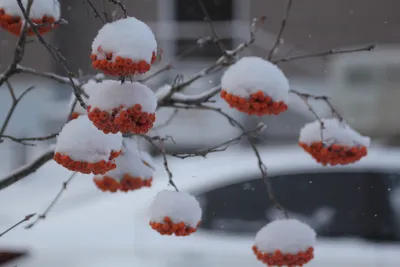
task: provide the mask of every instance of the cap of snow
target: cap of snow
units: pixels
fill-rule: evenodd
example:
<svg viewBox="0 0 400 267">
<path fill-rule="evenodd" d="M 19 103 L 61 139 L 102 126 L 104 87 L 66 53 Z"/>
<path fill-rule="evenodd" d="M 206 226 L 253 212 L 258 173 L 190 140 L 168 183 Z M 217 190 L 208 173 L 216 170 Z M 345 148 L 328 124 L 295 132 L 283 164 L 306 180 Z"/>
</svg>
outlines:
<svg viewBox="0 0 400 267">
<path fill-rule="evenodd" d="M 142 112 L 154 113 L 157 107 L 157 98 L 153 91 L 145 85 L 138 82 L 126 82 L 122 84 L 118 81 L 114 80 L 105 80 L 101 82 L 89 85 L 91 87 L 91 95 L 88 101 L 88 105 L 92 106 L 92 108 L 98 107 L 100 110 L 109 111 L 122 105 L 128 108 L 138 104 L 142 105 Z"/>
<path fill-rule="evenodd" d="M 137 146 L 135 149 L 132 145 L 128 148 L 124 148 L 120 156 L 116 158 L 115 162 L 117 166 L 117 168 L 106 173 L 104 176 L 108 176 L 120 181 L 121 181 L 126 173 L 133 177 L 139 177 L 144 180 L 149 179 L 153 177 L 153 170 L 144 164 L 142 160 L 140 152 Z"/>
<path fill-rule="evenodd" d="M 96 88 L 90 85 L 97 83 L 97 81 L 92 79 L 85 84 L 80 88 L 90 97 L 91 93 Z M 86 109 L 85 109 L 78 103 L 77 103 L 74 108 L 73 112 L 75 112 L 81 115 L 87 114 Z M 70 99 L 69 106 L 71 109 L 72 107 L 72 106 L 75 102 L 76 98 L 74 93 L 73 91 Z M 88 101 L 84 94 L 81 95 L 86 105 Z"/>
<path fill-rule="evenodd" d="M 222 89 L 227 91 L 227 92 L 247 99 L 252 94 L 261 90 L 275 101 L 281 101 L 288 102 L 289 92 L 290 88 L 288 80 L 282 71 L 274 64 L 259 57 L 243 57 L 225 71 L 221 79 L 221 83 Z"/>
<path fill-rule="evenodd" d="M 102 160 L 108 161 L 110 156 L 111 151 L 118 151 L 122 149 L 122 133 L 112 134 L 105 134 L 94 126 L 87 116 L 79 116 L 77 119 L 69 121 L 62 129 L 57 138 L 55 152 L 65 153 L 72 159 L 76 161 L 93 162 L 98 162 Z"/>
<path fill-rule="evenodd" d="M 157 43 L 154 34 L 148 25 L 141 21 L 133 17 L 128 17 L 104 25 L 99 31 L 92 44 L 92 54 L 96 54 L 99 60 L 106 58 L 106 54 L 98 52 L 99 47 L 106 53 L 113 53 L 113 60 L 118 56 L 124 58 L 128 58 L 137 61 L 144 60 L 150 63 L 152 58 L 153 52 L 157 52 Z"/>
<path fill-rule="evenodd" d="M 31 9 L 29 14 L 29 18 L 34 19 L 40 19 L 44 16 L 53 17 L 56 21 L 60 19 L 61 14 L 60 8 L 60 4 L 58 0 L 34 0 L 32 4 Z M 6 14 L 13 16 L 18 16 L 22 18 L 24 17 L 22 12 L 16 0 L 0 0 L 0 9 L 4 10 Z M 21 0 L 22 3 L 26 11 L 28 0 Z"/>
<path fill-rule="evenodd" d="M 336 144 L 340 145 L 353 146 L 362 146 L 369 147 L 371 141 L 369 137 L 363 136 L 354 130 L 343 121 L 336 118 L 327 118 L 325 119 L 321 119 L 324 125 L 322 132 L 323 142 L 328 145 Z M 303 143 L 310 144 L 314 142 L 321 142 L 321 123 L 317 120 L 307 124 L 301 129 L 300 134 L 299 141 Z"/>
<path fill-rule="evenodd" d="M 152 156 L 142 148 L 140 148 L 139 142 L 140 144 L 140 139 L 136 136 L 131 136 L 133 137 L 125 138 L 124 139 L 124 145 L 125 149 L 128 149 L 134 151 L 139 151 L 140 156 L 142 161 L 145 166 L 153 170 L 154 172 L 156 169 L 156 165 L 153 160 Z"/>
<path fill-rule="evenodd" d="M 169 94 L 170 94 L 172 88 L 171 85 L 167 84 L 165 84 L 159 88 L 156 92 L 156 95 L 159 100 L 163 99 Z"/>
<path fill-rule="evenodd" d="M 277 250 L 279 250 L 284 254 L 290 253 L 291 254 L 295 254 L 306 251 L 309 247 L 314 247 L 316 242 L 316 232 L 306 224 L 294 219 L 284 219 L 278 220 L 269 223 L 260 230 L 256 235 L 254 244 L 258 250 L 264 253 L 273 253 Z"/>
<path fill-rule="evenodd" d="M 163 222 L 164 217 L 169 216 L 173 223 L 178 223 L 183 222 L 187 225 L 191 227 L 196 228 L 199 221 L 201 220 L 202 212 L 200 205 L 196 198 L 188 193 L 165 190 L 158 192 L 150 206 L 149 215 L 151 222 Z"/>
</svg>

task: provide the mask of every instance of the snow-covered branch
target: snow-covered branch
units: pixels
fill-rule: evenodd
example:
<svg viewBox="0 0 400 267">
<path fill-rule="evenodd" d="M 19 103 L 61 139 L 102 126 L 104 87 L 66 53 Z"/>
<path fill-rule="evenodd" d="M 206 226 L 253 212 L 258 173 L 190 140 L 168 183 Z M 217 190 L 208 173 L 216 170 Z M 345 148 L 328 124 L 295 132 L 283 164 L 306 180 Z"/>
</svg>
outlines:
<svg viewBox="0 0 400 267">
<path fill-rule="evenodd" d="M 3 177 L 0 177 L 0 190 L 1 190 L 15 183 L 29 175 L 35 172 L 47 162 L 53 159 L 54 153 L 54 149 L 55 148 L 51 147 L 50 148 L 41 153 L 41 154 L 29 163 L 22 166 L 14 170 Z"/>
</svg>

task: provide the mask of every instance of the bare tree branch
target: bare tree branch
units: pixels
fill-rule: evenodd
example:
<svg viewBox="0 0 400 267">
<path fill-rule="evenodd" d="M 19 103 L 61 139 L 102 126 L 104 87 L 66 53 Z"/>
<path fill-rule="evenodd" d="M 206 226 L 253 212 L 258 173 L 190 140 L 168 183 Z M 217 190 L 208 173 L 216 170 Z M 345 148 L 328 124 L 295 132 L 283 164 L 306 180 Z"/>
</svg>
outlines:
<svg viewBox="0 0 400 267">
<path fill-rule="evenodd" d="M 221 84 L 210 89 L 209 90 L 197 95 L 191 95 L 193 96 L 183 94 L 178 92 L 174 94 L 171 98 L 170 104 L 171 103 L 192 104 L 199 104 L 207 102 L 221 91 Z"/>
<path fill-rule="evenodd" d="M 266 186 L 269 199 L 274 206 L 283 213 L 286 218 L 288 218 L 288 214 L 282 205 L 278 201 L 275 196 L 271 183 L 269 176 L 267 174 L 267 167 L 263 162 L 257 147 L 250 137 L 247 135 L 247 140 L 249 144 L 254 152 L 257 159 L 259 169 L 262 175 L 262 179 Z M 234 118 L 220 109 L 221 108 L 217 108 L 205 105 L 194 105 L 190 106 L 180 106 L 181 108 L 188 109 L 210 110 L 216 112 L 225 117 L 229 121 L 232 126 L 239 128 L 242 132 L 246 132 L 244 126 Z"/>
<path fill-rule="evenodd" d="M 0 178 L 0 190 L 4 189 L 31 174 L 37 170 L 47 162 L 52 159 L 53 159 L 54 154 L 54 150 L 55 149 L 51 148 L 42 153 L 41 155 L 31 162 L 16 169 L 10 173 L 5 176 Z"/>
<path fill-rule="evenodd" d="M 31 20 L 21 1 L 22 0 L 17 0 L 17 2 L 24 17 L 27 22 L 31 28 L 32 30 L 36 35 L 41 44 L 46 48 L 56 61 L 64 70 L 67 74 L 72 86 L 73 86 L 75 96 L 80 104 L 83 108 L 86 108 L 86 105 L 81 96 L 81 91 L 76 85 L 73 79 L 73 73 L 70 72 L 66 66 L 63 61 L 65 61 L 65 57 L 60 53 L 60 51 L 45 41 L 43 37 L 42 37 L 34 23 Z"/>
</svg>

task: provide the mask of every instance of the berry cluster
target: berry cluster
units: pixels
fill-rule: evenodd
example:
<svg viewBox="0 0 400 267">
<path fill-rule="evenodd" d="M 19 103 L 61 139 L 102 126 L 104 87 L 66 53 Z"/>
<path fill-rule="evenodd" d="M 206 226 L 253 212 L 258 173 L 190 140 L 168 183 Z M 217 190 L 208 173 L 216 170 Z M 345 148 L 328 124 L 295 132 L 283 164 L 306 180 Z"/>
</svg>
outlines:
<svg viewBox="0 0 400 267">
<path fill-rule="evenodd" d="M 302 266 L 310 261 L 314 258 L 313 250 L 315 249 L 311 248 L 304 252 L 299 252 L 295 254 L 291 254 L 289 253 L 283 254 L 280 250 L 276 250 L 273 254 L 260 252 L 256 246 L 253 246 L 252 249 L 258 260 L 269 266 L 287 266 L 289 267 Z"/>
<path fill-rule="evenodd" d="M 111 112 L 103 111 L 97 108 L 93 108 L 90 106 L 88 106 L 88 117 L 99 130 L 102 130 L 105 134 L 121 132 L 122 133 L 127 133 L 144 134 L 148 132 L 153 126 L 156 119 L 155 114 L 144 112 L 142 112 L 142 106 L 139 104 L 134 105 L 134 106 L 127 108 L 123 105 L 117 108 L 114 108 Z"/>
<path fill-rule="evenodd" d="M 185 222 L 173 223 L 173 222 L 170 217 L 165 217 L 163 218 L 163 222 L 154 222 L 154 221 L 149 223 L 151 227 L 162 235 L 173 235 L 173 234 L 177 236 L 187 236 L 195 232 L 196 232 L 197 228 L 200 224 L 200 221 L 197 225 L 196 228 L 191 227 L 184 223 Z"/>
</svg>

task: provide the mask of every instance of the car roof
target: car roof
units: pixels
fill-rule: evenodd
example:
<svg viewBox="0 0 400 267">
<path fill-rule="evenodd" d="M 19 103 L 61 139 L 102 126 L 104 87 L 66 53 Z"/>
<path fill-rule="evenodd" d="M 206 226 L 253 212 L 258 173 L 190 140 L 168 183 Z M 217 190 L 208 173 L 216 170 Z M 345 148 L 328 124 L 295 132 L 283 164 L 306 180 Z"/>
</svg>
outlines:
<svg viewBox="0 0 400 267">
<path fill-rule="evenodd" d="M 217 185 L 234 183 L 253 179 L 260 176 L 260 171 L 258 165 L 257 159 L 252 149 L 238 148 L 240 149 L 232 149 L 225 152 L 217 152 L 210 154 L 205 158 L 189 158 L 184 160 L 184 165 L 181 159 L 168 158 L 171 172 L 174 174 L 174 182 L 179 185 L 188 190 L 193 190 L 197 187 L 212 187 Z M 372 147 L 369 149 L 368 156 L 354 164 L 334 166 L 324 166 L 318 163 L 308 154 L 303 151 L 302 148 L 295 146 L 281 146 L 277 147 L 263 147 L 259 149 L 260 155 L 267 168 L 268 175 L 272 177 L 279 174 L 287 174 L 299 172 L 312 172 L 355 171 L 360 169 L 374 171 L 384 170 L 395 171 L 400 171 L 400 149 L 396 148 Z M 159 168 L 158 178 L 155 183 L 159 184 L 161 177 L 166 176 L 165 170 Z"/>
<path fill-rule="evenodd" d="M 153 188 L 140 189 L 135 192 L 114 194 L 101 192 L 95 188 L 90 176 L 75 177 L 76 184 L 71 184 L 47 218 L 29 231 L 19 228 L 12 231 L 0 240 L 12 244 L 30 244 L 34 246 L 47 246 L 51 241 L 56 246 L 63 245 L 57 243 L 56 236 L 63 232 L 65 245 L 73 246 L 76 241 L 73 237 L 90 230 L 95 236 L 96 230 L 103 228 L 105 232 L 110 227 L 122 227 L 126 229 L 136 220 L 137 216 L 142 217 L 147 210 L 147 206 L 158 191 L 168 188 L 168 177 L 162 167 L 162 158 L 155 158 L 158 168 Z M 174 181 L 182 191 L 198 192 L 226 184 L 230 184 L 259 177 L 259 172 L 256 159 L 252 151 L 248 149 L 239 148 L 211 154 L 206 158 L 196 158 L 183 160 L 169 157 L 169 166 L 174 176 Z M 268 172 L 271 177 L 280 173 L 289 173 L 309 171 L 315 172 L 328 171 L 382 170 L 399 172 L 400 149 L 390 149 L 372 148 L 367 157 L 355 164 L 345 166 L 329 167 L 324 167 L 317 163 L 307 154 L 297 147 L 282 147 L 260 147 L 260 154 L 268 168 Z M 4 216 L 12 213 L 13 224 L 29 212 L 39 212 L 47 206 L 57 193 L 61 184 L 51 190 L 51 192 L 42 190 L 38 196 L 36 187 L 31 195 L 21 196 L 16 189 L 8 194 L 7 201 L 13 203 L 12 207 L 2 209 L 1 218 L 8 219 Z M 42 179 L 46 182 L 54 178 L 54 173 L 61 170 L 59 166 L 51 165 L 53 177 L 41 177 L 39 171 L 35 178 Z M 80 242 L 79 247 L 100 244 L 100 239 L 93 238 Z M 39 198 L 46 195 L 40 205 L 34 204 L 35 198 Z M 38 240 L 45 234 L 55 236 L 42 241 Z M 12 200 L 22 198 L 19 205 Z M 75 221 L 72 227 L 67 222 L 71 220 Z M 92 229 L 94 223 L 97 229 Z M 125 240 L 121 234 L 120 239 Z M 67 176 L 61 179 L 66 180 Z M 36 205 L 35 209 L 31 208 Z"/>
</svg>

